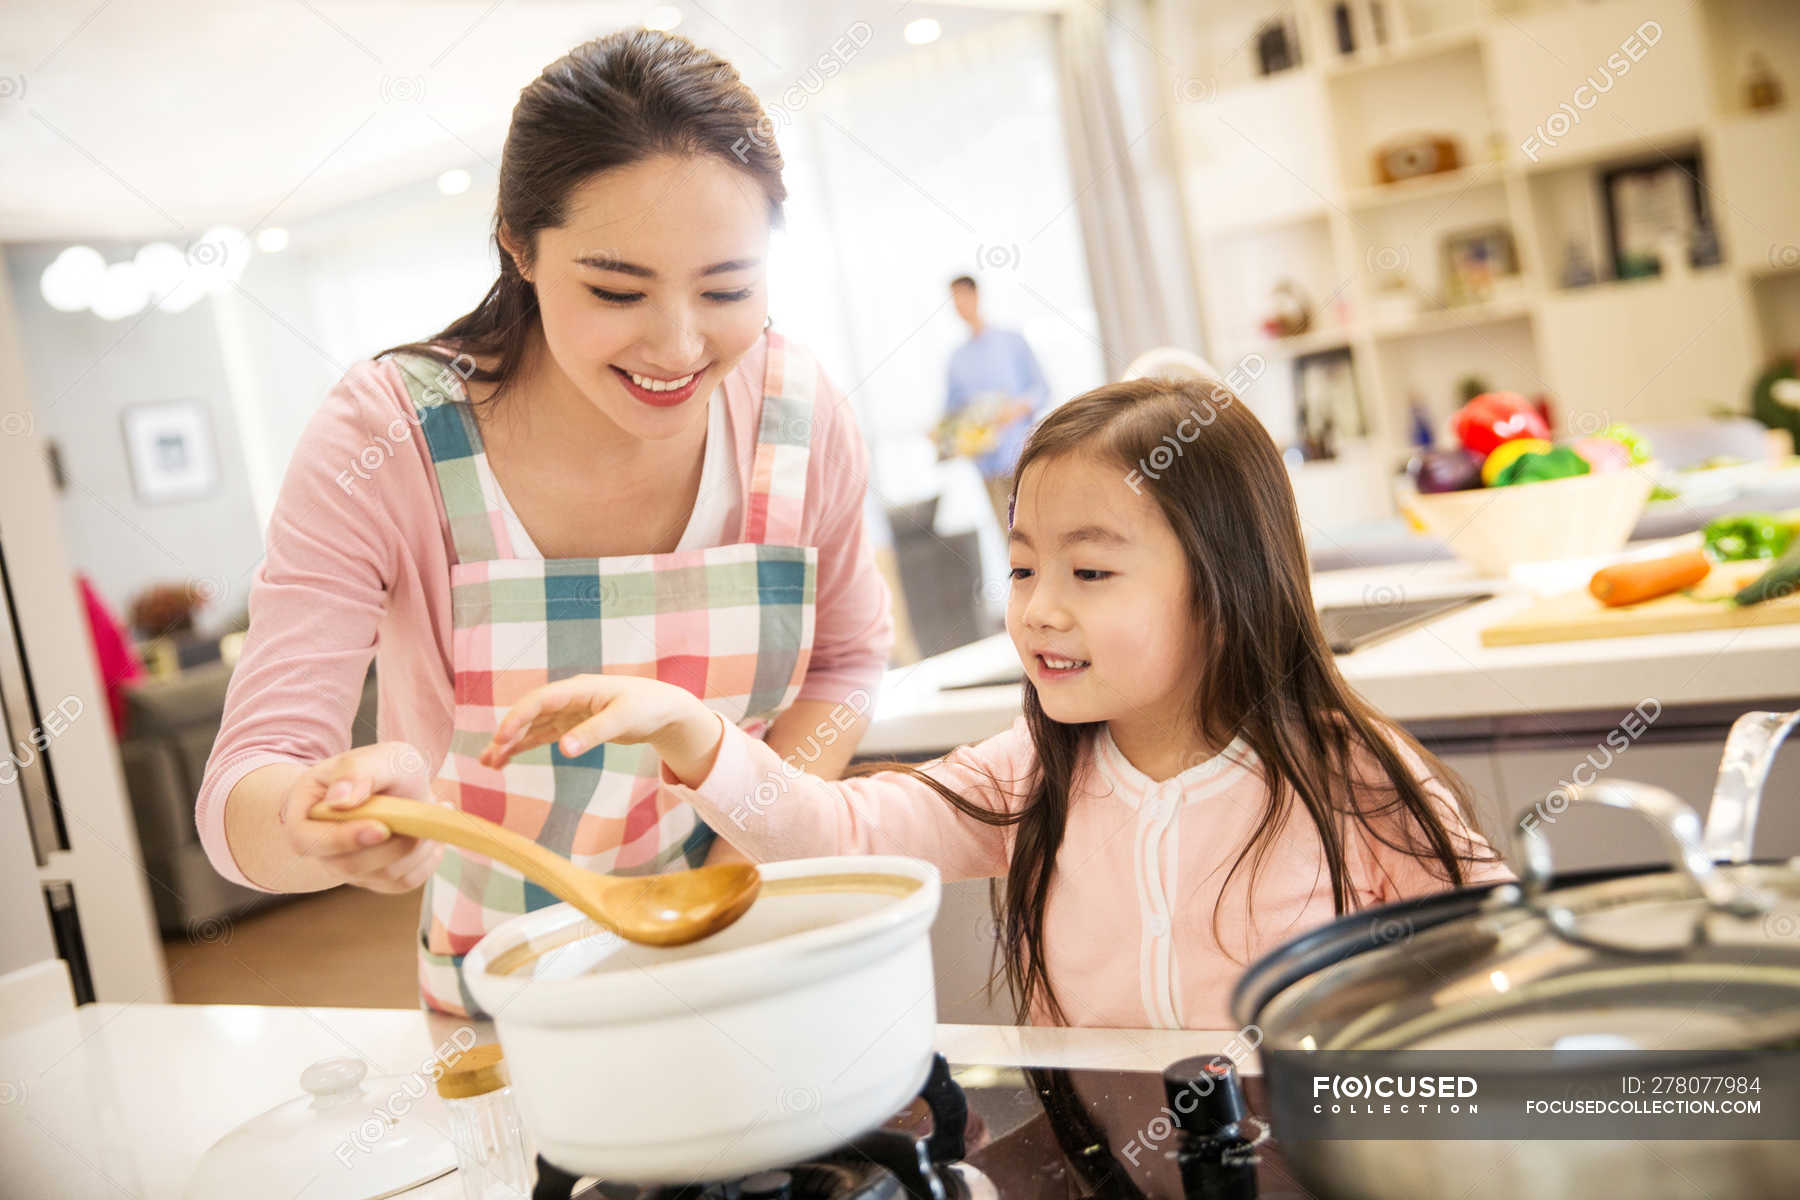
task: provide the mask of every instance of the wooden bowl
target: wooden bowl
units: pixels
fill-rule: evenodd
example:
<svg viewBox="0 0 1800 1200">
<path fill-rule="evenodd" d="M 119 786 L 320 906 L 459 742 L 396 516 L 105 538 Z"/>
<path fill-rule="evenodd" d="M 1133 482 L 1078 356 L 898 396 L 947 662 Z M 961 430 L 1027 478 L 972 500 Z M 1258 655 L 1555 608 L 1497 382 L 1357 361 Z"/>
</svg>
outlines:
<svg viewBox="0 0 1800 1200">
<path fill-rule="evenodd" d="M 1424 495 L 1408 486 L 1396 497 L 1399 510 L 1420 530 L 1444 542 L 1455 555 L 1482 575 L 1505 576 L 1515 564 L 1611 554 L 1626 545 L 1656 484 L 1653 462 L 1626 469 L 1531 483 Z"/>
</svg>

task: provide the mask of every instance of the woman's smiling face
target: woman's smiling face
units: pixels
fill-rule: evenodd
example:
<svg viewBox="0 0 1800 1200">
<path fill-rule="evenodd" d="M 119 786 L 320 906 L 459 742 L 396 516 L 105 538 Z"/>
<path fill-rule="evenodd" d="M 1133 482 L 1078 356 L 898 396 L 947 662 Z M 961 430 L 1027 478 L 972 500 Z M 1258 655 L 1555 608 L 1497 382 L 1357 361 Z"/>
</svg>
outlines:
<svg viewBox="0 0 1800 1200">
<path fill-rule="evenodd" d="M 1191 593 L 1182 546 L 1157 504 L 1125 483 L 1126 469 L 1085 456 L 1064 456 L 1033 461 L 1021 477 L 1010 538 L 1012 581 L 1007 614 L 1008 631 L 1047 716 L 1066 724 L 1106 721 L 1152 729 L 1179 726 L 1195 684 L 1193 673 L 1197 641 L 1193 626 Z"/>
<path fill-rule="evenodd" d="M 766 264 L 770 227 L 768 198 L 751 176 L 714 156 L 661 155 L 600 174 L 571 192 L 568 220 L 561 226 L 541 230 L 527 271 L 536 289 L 549 355 L 576 389 L 622 430 L 644 440 L 661 440 L 688 428 L 705 412 L 712 392 L 761 335 L 767 313 Z"/>
</svg>

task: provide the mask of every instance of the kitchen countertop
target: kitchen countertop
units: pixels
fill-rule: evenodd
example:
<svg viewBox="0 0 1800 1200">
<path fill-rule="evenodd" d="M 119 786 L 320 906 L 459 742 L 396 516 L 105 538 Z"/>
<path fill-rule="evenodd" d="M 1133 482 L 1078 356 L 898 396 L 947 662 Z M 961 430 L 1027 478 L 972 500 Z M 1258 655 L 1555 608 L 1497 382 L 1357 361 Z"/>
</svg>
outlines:
<svg viewBox="0 0 1800 1200">
<path fill-rule="evenodd" d="M 1603 560 L 1563 562 L 1524 568 L 1508 579 L 1482 578 L 1460 561 L 1442 561 L 1321 572 L 1311 578 L 1316 605 L 1376 604 L 1493 590 L 1495 598 L 1447 614 L 1417 628 L 1338 657 L 1341 674 L 1376 708 L 1402 722 L 1592 710 L 1625 711 L 1651 696 L 1666 705 L 1748 701 L 1791 692 L 1800 674 L 1800 624 L 1492 648 L 1480 644 L 1480 630 L 1525 608 L 1540 596 L 1580 588 Z M 956 688 L 958 681 L 988 677 L 1018 663 L 1009 638 L 1002 633 L 886 673 L 859 755 L 871 757 L 933 754 L 1004 731 L 1021 712 L 1021 685 Z M 1696 536 L 1632 545 L 1635 554 L 1697 544 Z"/>
<path fill-rule="evenodd" d="M 210 1144 L 245 1120 L 302 1094 L 298 1075 L 311 1062 L 338 1055 L 369 1061 L 371 1076 L 415 1074 L 458 1029 L 473 1024 L 477 1041 L 493 1040 L 492 1026 L 419 1010 L 95 1003 L 0 1038 L 0 1195 L 153 1199 L 180 1198 L 193 1169 Z M 1230 1031 L 1120 1030 L 939 1025 L 937 1046 L 951 1062 L 1158 1070 L 1181 1057 L 1222 1052 L 1236 1035 Z M 453 1173 L 402 1194 L 420 1200 L 460 1200 L 461 1188 Z M 1245 1074 L 1257 1071 L 1254 1062 L 1242 1062 Z"/>
</svg>

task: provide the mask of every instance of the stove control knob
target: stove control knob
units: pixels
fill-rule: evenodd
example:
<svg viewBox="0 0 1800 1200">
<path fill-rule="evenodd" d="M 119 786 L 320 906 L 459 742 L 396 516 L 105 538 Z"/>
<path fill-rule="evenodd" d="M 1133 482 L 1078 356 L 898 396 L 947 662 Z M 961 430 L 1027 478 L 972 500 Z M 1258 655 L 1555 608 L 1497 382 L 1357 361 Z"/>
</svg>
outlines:
<svg viewBox="0 0 1800 1200">
<path fill-rule="evenodd" d="M 1237 1126 L 1248 1115 L 1244 1093 L 1233 1062 L 1228 1056 L 1219 1055 L 1188 1058 L 1170 1065 L 1163 1073 L 1165 1099 L 1177 1125 L 1184 1132 L 1203 1137 L 1231 1137 L 1238 1134 Z"/>
</svg>

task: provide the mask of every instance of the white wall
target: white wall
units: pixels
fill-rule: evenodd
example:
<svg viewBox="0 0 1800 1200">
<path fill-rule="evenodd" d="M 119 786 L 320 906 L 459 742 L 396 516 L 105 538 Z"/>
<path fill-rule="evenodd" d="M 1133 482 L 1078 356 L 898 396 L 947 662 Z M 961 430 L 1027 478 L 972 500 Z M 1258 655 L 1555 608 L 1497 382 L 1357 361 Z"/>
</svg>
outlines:
<svg viewBox="0 0 1800 1200">
<path fill-rule="evenodd" d="M 6 271 L 0 277 L 11 293 L 28 396 L 38 438 L 58 443 L 68 484 L 56 507 L 69 564 L 86 575 L 122 620 L 129 598 L 151 582 L 224 579 L 225 585 L 202 617 L 212 623 L 243 607 L 246 592 L 238 584 L 261 556 L 261 534 L 254 520 L 247 472 L 237 448 L 239 432 L 231 407 L 213 315 L 204 303 L 176 315 L 154 310 L 113 323 L 86 312 L 65 314 L 50 307 L 39 294 L 38 277 L 64 244 L 8 246 Z M 144 504 L 135 493 L 120 416 L 129 405 L 182 400 L 197 402 L 209 416 L 218 476 L 217 490 L 209 497 L 158 504 Z M 99 242 L 95 247 L 111 262 L 127 259 L 138 246 Z"/>
</svg>

